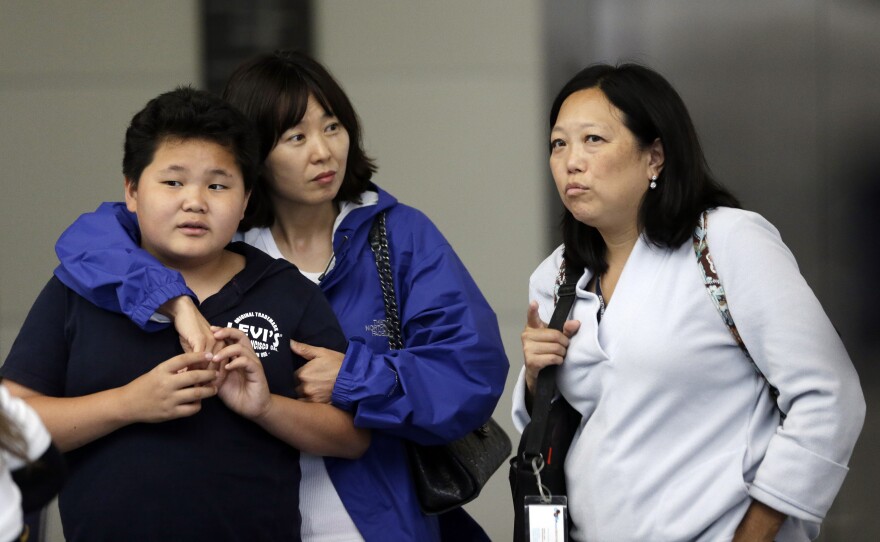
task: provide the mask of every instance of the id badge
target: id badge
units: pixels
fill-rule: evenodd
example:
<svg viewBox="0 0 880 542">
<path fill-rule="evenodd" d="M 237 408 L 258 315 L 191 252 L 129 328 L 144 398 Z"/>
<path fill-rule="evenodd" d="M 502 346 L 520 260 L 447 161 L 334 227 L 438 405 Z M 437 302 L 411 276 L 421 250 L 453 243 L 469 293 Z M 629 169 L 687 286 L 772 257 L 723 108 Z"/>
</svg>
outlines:
<svg viewBox="0 0 880 542">
<path fill-rule="evenodd" d="M 525 530 L 528 542 L 568 542 L 568 513 L 566 496 L 554 496 L 546 500 L 539 496 L 525 496 L 524 500 L 525 508 Z"/>
</svg>

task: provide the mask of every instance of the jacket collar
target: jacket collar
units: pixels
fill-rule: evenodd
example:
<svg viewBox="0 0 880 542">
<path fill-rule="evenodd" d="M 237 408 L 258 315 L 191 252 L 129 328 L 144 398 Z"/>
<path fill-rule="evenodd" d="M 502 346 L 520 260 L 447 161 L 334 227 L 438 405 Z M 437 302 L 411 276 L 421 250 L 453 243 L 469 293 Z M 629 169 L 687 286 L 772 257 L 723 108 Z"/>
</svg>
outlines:
<svg viewBox="0 0 880 542">
<path fill-rule="evenodd" d="M 352 258 L 347 257 L 352 249 L 356 254 L 360 251 L 360 247 L 367 247 L 369 231 L 375 216 L 382 211 L 386 211 L 397 205 L 398 201 L 392 195 L 372 183 L 370 189 L 377 193 L 379 200 L 375 203 L 348 204 L 355 205 L 338 225 L 333 235 L 333 249 L 336 260 L 334 268 L 320 285 L 325 292 L 345 276 L 352 266 Z"/>
<path fill-rule="evenodd" d="M 393 196 L 372 183 L 369 190 L 377 192 L 378 200 L 375 204 L 358 203 L 350 203 L 346 205 L 353 205 L 354 207 L 343 220 L 334 233 L 334 248 L 341 235 L 347 235 L 351 236 L 353 232 L 359 231 L 366 228 L 367 232 L 375 216 L 379 213 L 387 210 L 399 203 Z"/>
</svg>

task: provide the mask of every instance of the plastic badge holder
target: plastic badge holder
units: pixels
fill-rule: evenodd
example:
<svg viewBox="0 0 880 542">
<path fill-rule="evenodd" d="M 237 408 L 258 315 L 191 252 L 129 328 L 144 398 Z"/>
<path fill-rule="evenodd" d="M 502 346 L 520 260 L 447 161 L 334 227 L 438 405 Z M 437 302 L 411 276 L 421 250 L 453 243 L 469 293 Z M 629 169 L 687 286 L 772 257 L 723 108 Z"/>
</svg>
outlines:
<svg viewBox="0 0 880 542">
<path fill-rule="evenodd" d="M 569 520 L 566 496 L 554 496 L 546 498 L 537 495 L 524 497 L 525 509 L 525 531 L 528 542 L 569 542 L 567 525 Z"/>
</svg>

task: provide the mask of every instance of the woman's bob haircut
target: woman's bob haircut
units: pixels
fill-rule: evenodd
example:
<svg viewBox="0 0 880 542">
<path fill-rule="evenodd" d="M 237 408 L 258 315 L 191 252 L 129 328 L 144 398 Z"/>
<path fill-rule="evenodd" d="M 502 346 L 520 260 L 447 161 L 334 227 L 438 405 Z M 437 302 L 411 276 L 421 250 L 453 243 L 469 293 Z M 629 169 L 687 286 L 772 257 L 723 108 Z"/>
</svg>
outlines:
<svg viewBox="0 0 880 542">
<path fill-rule="evenodd" d="M 640 148 L 646 148 L 659 138 L 665 155 L 663 168 L 657 179 L 657 189 L 648 190 L 641 203 L 638 216 L 639 230 L 654 244 L 665 247 L 678 247 L 689 239 L 701 213 L 707 209 L 720 206 L 739 207 L 737 199 L 713 179 L 687 108 L 679 95 L 666 79 L 656 72 L 644 66 L 629 63 L 616 66 L 600 64 L 590 66 L 579 72 L 563 86 L 552 104 L 549 120 L 550 130 L 555 125 L 561 106 L 570 95 L 582 90 L 598 88 L 621 113 L 624 125 L 632 132 Z M 562 229 L 567 263 L 576 269 L 587 268 L 597 274 L 604 273 L 608 268 L 605 256 L 605 243 L 597 230 L 576 220 L 567 208 L 563 214 Z"/>
<path fill-rule="evenodd" d="M 263 164 L 283 133 L 300 122 L 305 114 L 309 96 L 313 96 L 326 112 L 336 116 L 349 135 L 349 148 L 346 171 L 339 191 L 334 201 L 359 201 L 360 194 L 372 186 L 371 177 L 377 168 L 362 148 L 362 139 L 359 119 L 349 99 L 335 79 L 320 63 L 302 52 L 284 50 L 256 57 L 240 65 L 229 78 L 223 92 L 223 98 L 241 111 L 255 124 L 260 140 L 260 159 Z M 239 228 L 243 231 L 255 227 L 269 227 L 275 222 L 274 210 L 264 168 L 252 194 L 243 220 Z"/>
</svg>

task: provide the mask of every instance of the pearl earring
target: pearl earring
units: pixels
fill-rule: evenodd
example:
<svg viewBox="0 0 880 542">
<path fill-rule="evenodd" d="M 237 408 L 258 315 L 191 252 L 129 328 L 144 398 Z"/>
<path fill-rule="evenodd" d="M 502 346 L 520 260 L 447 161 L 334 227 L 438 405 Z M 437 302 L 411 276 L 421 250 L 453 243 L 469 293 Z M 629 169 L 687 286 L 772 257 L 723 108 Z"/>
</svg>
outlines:
<svg viewBox="0 0 880 542">
<path fill-rule="evenodd" d="M 656 189 L 657 185 L 657 175 L 655 175 L 651 177 L 651 181 L 649 185 L 650 189 Z"/>
</svg>

